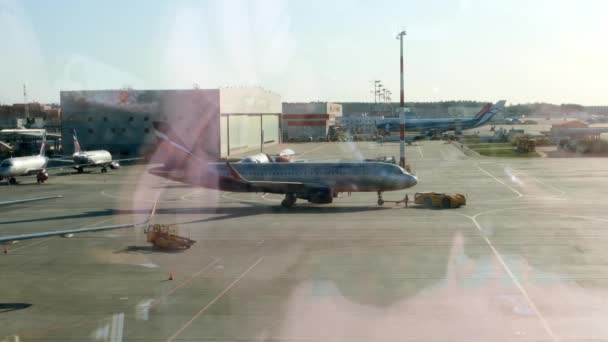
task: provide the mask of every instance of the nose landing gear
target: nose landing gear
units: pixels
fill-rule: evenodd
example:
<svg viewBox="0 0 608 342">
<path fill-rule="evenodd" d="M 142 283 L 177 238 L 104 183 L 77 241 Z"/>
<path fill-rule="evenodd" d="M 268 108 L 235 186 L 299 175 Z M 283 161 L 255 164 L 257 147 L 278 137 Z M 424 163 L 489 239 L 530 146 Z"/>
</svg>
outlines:
<svg viewBox="0 0 608 342">
<path fill-rule="evenodd" d="M 382 206 L 384 203 L 384 201 L 382 195 L 382 191 L 378 191 L 377 193 L 378 197 L 378 202 L 377 200 L 378 205 Z"/>
</svg>

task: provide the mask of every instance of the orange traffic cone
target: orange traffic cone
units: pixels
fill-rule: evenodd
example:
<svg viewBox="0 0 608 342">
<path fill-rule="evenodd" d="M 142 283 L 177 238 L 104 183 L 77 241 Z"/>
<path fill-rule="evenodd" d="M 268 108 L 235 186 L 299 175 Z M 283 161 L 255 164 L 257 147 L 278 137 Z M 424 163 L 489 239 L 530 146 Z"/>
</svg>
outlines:
<svg viewBox="0 0 608 342">
<path fill-rule="evenodd" d="M 169 280 L 174 280 L 174 278 L 173 273 L 170 273 L 168 281 Z"/>
</svg>

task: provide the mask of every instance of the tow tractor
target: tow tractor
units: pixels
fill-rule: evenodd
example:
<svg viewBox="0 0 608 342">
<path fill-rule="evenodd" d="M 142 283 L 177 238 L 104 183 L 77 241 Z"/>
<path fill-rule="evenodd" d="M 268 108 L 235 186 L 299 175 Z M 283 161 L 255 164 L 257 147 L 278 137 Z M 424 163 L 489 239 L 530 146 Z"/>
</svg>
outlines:
<svg viewBox="0 0 608 342">
<path fill-rule="evenodd" d="M 178 227 L 174 224 L 152 224 L 143 230 L 147 238 L 147 242 L 152 243 L 155 247 L 165 249 L 188 249 L 197 241 L 184 237 L 178 235 Z"/>
<path fill-rule="evenodd" d="M 462 194 L 450 194 L 430 192 L 424 192 L 422 193 L 416 193 L 414 197 L 414 203 L 423 206 L 428 209 L 435 207 L 436 208 L 440 207 L 445 209 L 452 208 L 458 208 L 466 204 L 466 197 Z"/>
</svg>

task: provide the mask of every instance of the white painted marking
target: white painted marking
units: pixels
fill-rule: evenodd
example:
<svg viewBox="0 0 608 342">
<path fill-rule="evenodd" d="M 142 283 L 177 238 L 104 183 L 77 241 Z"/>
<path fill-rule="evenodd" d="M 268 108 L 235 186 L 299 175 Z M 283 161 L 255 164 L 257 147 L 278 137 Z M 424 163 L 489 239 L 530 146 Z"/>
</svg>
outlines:
<svg viewBox="0 0 608 342">
<path fill-rule="evenodd" d="M 489 239 L 485 235 L 483 232 L 483 229 L 477 221 L 477 217 L 485 213 L 480 213 L 470 218 L 473 222 L 480 233 L 482 237 L 488 245 L 515 285 L 522 294 L 526 300 L 528 304 L 532 309 L 540 320 L 543 327 L 553 341 L 558 341 L 557 337 L 550 326 L 547 321 L 529 295 L 515 274 L 513 273 L 497 250 Z"/>
<path fill-rule="evenodd" d="M 299 154 L 300 157 L 307 154 L 318 150 L 322 148 L 326 147 L 327 144 L 321 144 L 321 145 L 314 148 L 310 150 Z"/>
<path fill-rule="evenodd" d="M 257 201 L 253 200 L 242 199 L 235 197 L 229 196 L 229 194 L 235 194 L 232 192 L 225 192 L 220 196 L 223 198 L 232 201 L 241 202 L 252 203 L 257 204 L 262 203 L 261 201 Z"/>
<path fill-rule="evenodd" d="M 193 196 L 198 193 L 201 192 L 201 189 L 196 189 L 196 190 L 189 192 L 186 194 L 180 197 L 183 200 L 188 201 L 188 199 L 192 196 Z"/>
<path fill-rule="evenodd" d="M 262 196 L 261 196 L 264 200 L 272 202 L 280 202 L 283 200 L 279 199 L 271 198 L 267 198 L 268 195 L 272 195 L 268 193 L 267 193 Z"/>
<path fill-rule="evenodd" d="M 512 169 L 514 170 L 518 171 L 517 172 L 526 174 L 526 176 L 531 178 L 532 179 L 536 182 L 540 184 L 551 188 L 557 192 L 561 193 L 560 194 L 560 196 L 562 196 L 566 194 L 566 192 L 550 184 L 546 183 L 522 170 L 518 169 Z"/>
<path fill-rule="evenodd" d="M 419 153 L 421 158 L 424 158 L 422 150 L 419 144 L 417 147 L 417 149 Z"/>
<path fill-rule="evenodd" d="M 202 308 L 187 322 L 174 334 L 167 340 L 169 342 L 174 341 L 177 337 L 180 334 L 187 328 L 200 316 L 210 307 L 217 301 L 222 298 L 225 294 L 241 280 L 255 267 L 264 259 L 261 256 L 257 261 L 250 266 L 238 277 L 231 283 L 221 292 L 207 304 Z"/>
<path fill-rule="evenodd" d="M 215 264 L 220 261 L 220 259 L 215 257 L 213 257 L 214 260 L 209 263 L 201 269 L 195 273 L 187 280 L 181 283 L 167 292 L 167 293 L 163 295 L 159 298 L 155 300 L 152 304 L 153 305 L 159 304 L 161 300 L 166 298 L 177 290 L 183 287 L 192 282 L 192 281 L 203 273 L 208 269 Z"/>
<path fill-rule="evenodd" d="M 143 300 L 139 303 L 137 304 L 136 309 L 136 319 L 138 320 L 142 320 L 147 321 L 149 318 L 149 311 L 154 301 L 151 299 L 146 299 L 148 300 Z"/>
<path fill-rule="evenodd" d="M 478 169 L 483 172 L 487 175 L 489 176 L 499 183 L 503 185 L 518 195 L 518 197 L 520 197 L 524 196 L 522 193 L 510 186 L 505 183 L 496 177 L 486 170 L 482 168 L 479 166 L 477 166 Z"/>
<path fill-rule="evenodd" d="M 102 190 L 101 193 L 102 196 L 105 196 L 110 198 L 121 199 L 127 199 L 131 200 L 133 198 L 130 196 L 122 196 L 112 195 L 105 192 L 105 190 Z M 177 200 L 163 200 L 165 201 L 157 200 L 145 200 L 141 199 L 143 200 L 138 200 L 139 202 L 156 203 L 158 202 L 163 203 L 174 203 L 179 201 Z"/>
<path fill-rule="evenodd" d="M 535 303 L 532 300 L 530 296 L 517 277 L 508 266 L 501 255 L 489 239 L 484 233 L 483 229 L 477 220 L 477 217 L 494 212 L 519 209 L 525 209 L 530 207 L 523 208 L 507 208 L 491 210 L 479 213 L 473 216 L 469 216 L 461 213 L 454 213 L 458 215 L 469 218 L 474 224 L 481 236 L 489 247 L 505 271 L 525 299 L 528 305 L 540 320 L 543 327 L 553 342 L 554 341 L 559 341 L 558 337 L 553 331 L 548 322 L 542 314 Z"/>
</svg>

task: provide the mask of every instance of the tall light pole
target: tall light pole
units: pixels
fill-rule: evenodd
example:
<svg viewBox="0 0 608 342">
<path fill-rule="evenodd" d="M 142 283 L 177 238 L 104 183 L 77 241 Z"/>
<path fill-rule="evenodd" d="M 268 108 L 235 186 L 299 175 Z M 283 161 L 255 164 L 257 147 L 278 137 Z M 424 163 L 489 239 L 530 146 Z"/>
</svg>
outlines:
<svg viewBox="0 0 608 342">
<path fill-rule="evenodd" d="M 378 102 L 377 101 L 377 84 L 380 83 L 380 80 L 371 80 L 368 82 L 372 83 L 373 88 L 374 89 L 369 92 L 372 93 L 374 97 L 374 103 Z"/>
<path fill-rule="evenodd" d="M 403 38 L 406 34 L 406 30 L 402 30 L 396 37 L 400 42 L 400 112 L 399 116 L 400 120 L 400 163 L 399 161 L 400 166 L 404 168 L 406 167 L 405 150 L 405 123 L 404 88 L 404 69 L 403 46 Z"/>
<path fill-rule="evenodd" d="M 403 108 L 404 106 L 404 67 L 403 46 L 403 38 L 406 34 L 405 30 L 401 32 L 396 36 L 396 39 L 400 40 L 400 107 Z"/>
</svg>

